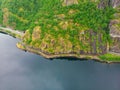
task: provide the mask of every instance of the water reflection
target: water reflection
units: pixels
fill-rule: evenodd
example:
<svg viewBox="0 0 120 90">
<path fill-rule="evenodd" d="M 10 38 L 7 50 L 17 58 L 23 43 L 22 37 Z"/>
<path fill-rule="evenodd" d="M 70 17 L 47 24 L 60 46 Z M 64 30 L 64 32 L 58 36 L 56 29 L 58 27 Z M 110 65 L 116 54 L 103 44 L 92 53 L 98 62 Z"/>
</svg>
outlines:
<svg viewBox="0 0 120 90">
<path fill-rule="evenodd" d="M 120 90 L 120 64 L 105 64 L 97 62 L 91 61 L 84 61 L 76 60 L 75 62 L 73 58 L 72 61 L 64 59 L 58 59 L 48 60 L 38 55 L 22 51 L 17 48 L 16 47 L 15 43 L 19 41 L 7 35 L 1 34 L 0 35 L 0 90 Z"/>
</svg>

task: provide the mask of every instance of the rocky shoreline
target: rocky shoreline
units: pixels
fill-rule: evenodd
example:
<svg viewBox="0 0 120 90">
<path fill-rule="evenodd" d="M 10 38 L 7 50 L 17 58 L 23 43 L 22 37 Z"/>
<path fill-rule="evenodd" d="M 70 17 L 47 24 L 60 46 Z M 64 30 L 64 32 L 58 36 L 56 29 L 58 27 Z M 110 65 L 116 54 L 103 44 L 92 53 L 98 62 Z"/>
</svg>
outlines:
<svg viewBox="0 0 120 90">
<path fill-rule="evenodd" d="M 41 55 L 46 58 L 50 59 L 53 58 L 66 57 L 73 57 L 78 58 L 91 59 L 100 59 L 95 55 L 86 55 L 88 56 L 84 55 L 79 55 L 72 53 L 66 53 L 54 54 L 50 54 L 47 52 L 45 52 L 37 48 L 32 47 L 28 45 L 21 43 L 17 43 L 16 46 L 21 49 L 25 51 L 27 51 L 35 53 Z"/>
<path fill-rule="evenodd" d="M 65 58 L 63 57 L 70 58 L 84 59 L 89 60 L 94 60 L 98 62 L 105 63 L 110 63 L 108 64 L 115 63 L 120 63 L 119 61 L 113 61 L 101 60 L 98 55 L 82 55 L 78 54 L 80 55 L 73 53 L 66 53 L 54 54 L 50 54 L 47 52 L 45 52 L 37 48 L 35 48 L 26 44 L 22 42 L 20 42 L 15 45 L 20 49 L 25 50 L 23 51 L 28 51 L 42 56 L 48 59 L 61 58 L 61 57 Z M 23 37 L 24 33 L 17 31 L 11 30 L 13 29 L 5 28 L 0 28 L 0 32 L 2 32 L 10 35 L 11 36 L 18 38 L 22 40 L 22 35 Z M 18 34 L 21 33 L 23 34 Z"/>
<path fill-rule="evenodd" d="M 66 53 L 60 54 L 50 54 L 46 52 L 42 51 L 38 49 L 25 44 L 19 42 L 19 43 L 16 44 L 16 45 L 18 48 L 23 50 L 26 51 L 40 55 L 44 57 L 45 58 L 49 59 L 62 58 L 75 58 L 80 59 L 93 60 L 98 62 L 111 64 L 114 63 L 120 63 L 119 61 L 106 61 L 108 60 L 104 61 L 106 60 L 102 60 L 96 55 L 80 55 L 68 53 L 64 54 Z"/>
</svg>

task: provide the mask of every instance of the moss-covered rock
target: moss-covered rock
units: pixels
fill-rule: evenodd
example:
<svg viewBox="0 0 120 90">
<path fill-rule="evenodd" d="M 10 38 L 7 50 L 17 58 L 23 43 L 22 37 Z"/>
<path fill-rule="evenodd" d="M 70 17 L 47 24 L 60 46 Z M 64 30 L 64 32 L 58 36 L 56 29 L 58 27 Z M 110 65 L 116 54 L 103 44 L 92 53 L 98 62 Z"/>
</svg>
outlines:
<svg viewBox="0 0 120 90">
<path fill-rule="evenodd" d="M 111 42 L 109 51 L 111 52 L 120 53 L 120 11 L 118 9 L 120 8 L 117 8 L 117 13 L 114 14 L 114 19 L 112 20 L 111 21 L 109 26 L 110 30 L 110 34 L 112 42 Z"/>
<path fill-rule="evenodd" d="M 32 35 L 32 41 L 36 41 L 40 39 L 41 31 L 41 27 L 40 26 L 36 26 L 33 30 Z"/>
<path fill-rule="evenodd" d="M 23 41 L 27 43 L 29 43 L 29 42 L 31 38 L 31 34 L 29 30 L 26 30 L 24 36 L 23 37 Z"/>
</svg>

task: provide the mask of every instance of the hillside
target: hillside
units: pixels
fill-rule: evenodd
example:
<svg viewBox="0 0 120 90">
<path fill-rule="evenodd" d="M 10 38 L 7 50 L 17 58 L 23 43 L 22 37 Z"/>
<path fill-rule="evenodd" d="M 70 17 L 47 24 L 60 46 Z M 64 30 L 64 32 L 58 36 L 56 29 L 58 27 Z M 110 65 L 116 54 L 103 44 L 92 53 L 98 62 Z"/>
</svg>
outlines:
<svg viewBox="0 0 120 90">
<path fill-rule="evenodd" d="M 116 16 L 113 14 L 117 13 L 118 18 L 119 18 L 118 13 L 119 15 L 119 4 L 120 2 L 117 0 L 111 0 L 111 2 L 108 0 L 102 1 L 104 0 L 23 0 L 0 0 L 0 24 L 4 27 L 9 27 L 16 30 L 24 31 L 26 33 L 25 34 L 22 38 L 22 42 L 19 46 L 23 45 L 22 48 L 26 49 L 28 45 L 30 51 L 31 49 L 38 50 L 46 54 L 51 55 L 60 55 L 60 54 L 64 56 L 63 54 L 75 54 L 78 56 L 82 55 L 86 55 L 86 57 L 91 56 L 97 56 L 106 54 L 109 50 L 116 51 L 113 45 L 117 45 L 117 49 L 119 54 L 120 46 L 120 39 L 116 37 L 116 40 L 115 38 L 111 38 L 110 34 L 114 29 L 109 28 L 109 24 L 111 28 L 114 25 L 109 23 L 113 21 L 111 20 L 116 20 Z M 119 27 L 119 19 L 118 21 L 117 23 Z"/>
</svg>

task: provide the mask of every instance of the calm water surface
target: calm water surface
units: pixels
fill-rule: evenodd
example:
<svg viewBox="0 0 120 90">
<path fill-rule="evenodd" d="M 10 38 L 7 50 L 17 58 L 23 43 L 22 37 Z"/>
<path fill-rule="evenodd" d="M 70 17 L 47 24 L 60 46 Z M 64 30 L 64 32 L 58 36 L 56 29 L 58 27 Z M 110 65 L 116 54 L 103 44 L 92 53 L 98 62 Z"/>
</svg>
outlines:
<svg viewBox="0 0 120 90">
<path fill-rule="evenodd" d="M 15 43 L 19 41 L 18 40 L 10 36 L 4 34 L 0 34 L 0 90 L 120 90 L 120 64 L 105 64 L 93 61 L 86 61 L 72 60 L 72 61 L 65 59 L 59 59 L 49 60 L 37 55 L 27 52 L 22 51 L 17 48 L 16 47 Z"/>
</svg>

